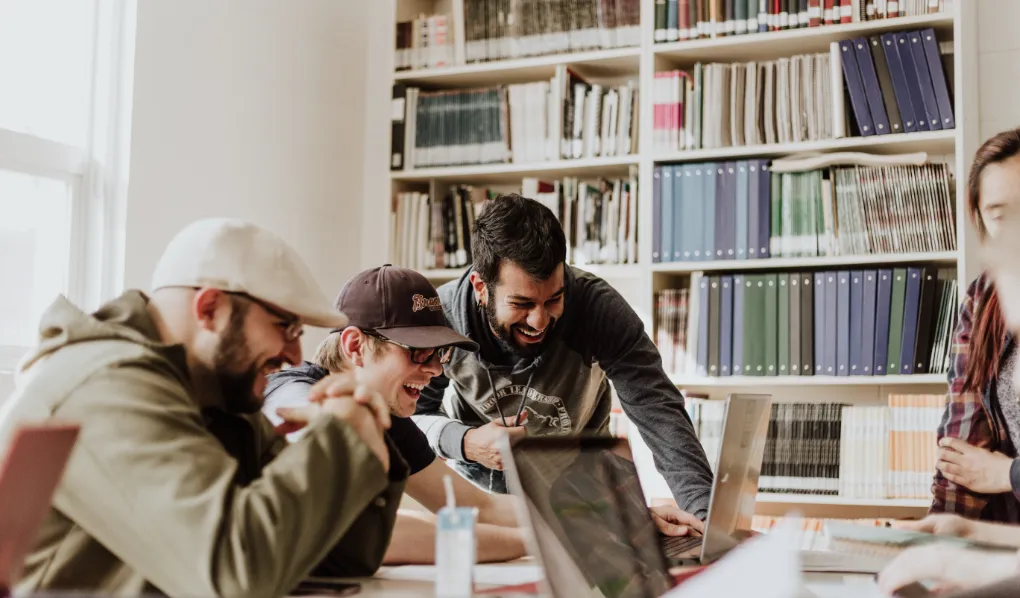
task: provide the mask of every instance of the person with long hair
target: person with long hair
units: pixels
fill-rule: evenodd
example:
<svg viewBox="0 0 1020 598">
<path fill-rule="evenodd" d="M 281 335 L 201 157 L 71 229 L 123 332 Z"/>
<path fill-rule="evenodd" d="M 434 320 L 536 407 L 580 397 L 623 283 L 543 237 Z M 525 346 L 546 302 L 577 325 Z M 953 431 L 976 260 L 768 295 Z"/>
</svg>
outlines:
<svg viewBox="0 0 1020 598">
<path fill-rule="evenodd" d="M 1014 337 L 1006 327 L 995 282 L 984 271 L 969 287 L 959 311 L 959 320 L 954 334 L 947 406 L 938 430 L 939 453 L 932 487 L 933 497 L 930 513 L 955 513 L 966 518 L 1013 523 L 1020 522 L 1020 462 L 1017 458 L 1017 449 L 1020 445 L 1020 382 L 1013 375 L 1019 355 Z M 977 151 L 967 181 L 967 209 L 982 246 L 1002 232 L 1003 218 L 1020 204 L 1020 129 L 1011 129 L 990 137 Z"/>
</svg>

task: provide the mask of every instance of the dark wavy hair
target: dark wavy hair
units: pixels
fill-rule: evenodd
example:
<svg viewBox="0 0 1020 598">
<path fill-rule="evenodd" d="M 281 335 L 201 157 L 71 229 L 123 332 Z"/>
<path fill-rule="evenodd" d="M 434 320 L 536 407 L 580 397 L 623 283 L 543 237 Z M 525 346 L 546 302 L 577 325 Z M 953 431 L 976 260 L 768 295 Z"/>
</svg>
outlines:
<svg viewBox="0 0 1020 598">
<path fill-rule="evenodd" d="M 498 283 L 501 265 L 505 260 L 514 263 L 536 280 L 547 280 L 566 259 L 566 245 L 565 234 L 559 221 L 551 210 L 540 202 L 512 193 L 501 195 L 490 201 L 476 220 L 471 235 L 473 266 L 486 284 L 494 285 Z"/>
</svg>

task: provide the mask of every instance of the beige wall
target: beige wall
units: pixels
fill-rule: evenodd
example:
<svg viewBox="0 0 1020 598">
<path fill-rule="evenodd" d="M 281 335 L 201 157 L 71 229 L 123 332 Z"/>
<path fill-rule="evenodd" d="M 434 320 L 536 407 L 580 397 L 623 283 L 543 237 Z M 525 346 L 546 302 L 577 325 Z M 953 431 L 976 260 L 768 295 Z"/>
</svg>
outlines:
<svg viewBox="0 0 1020 598">
<path fill-rule="evenodd" d="M 169 238 L 187 222 L 207 216 L 236 216 L 267 226 L 287 239 L 306 260 L 326 293 L 332 297 L 360 265 L 360 245 L 366 66 L 363 56 L 368 36 L 364 23 L 371 3 L 349 0 L 302 0 L 299 5 L 271 0 L 144 0 L 139 2 L 125 275 L 125 286 L 147 288 L 151 271 Z M 306 352 L 321 338 L 321 331 L 308 330 Z"/>
<path fill-rule="evenodd" d="M 961 0 L 978 2 L 979 96 L 979 107 L 980 136 L 982 141 L 1002 130 L 1020 126 L 1020 104 L 1017 100 L 1020 92 L 1020 38 L 1015 31 L 1020 18 L 1020 3 L 1015 0 Z"/>
</svg>

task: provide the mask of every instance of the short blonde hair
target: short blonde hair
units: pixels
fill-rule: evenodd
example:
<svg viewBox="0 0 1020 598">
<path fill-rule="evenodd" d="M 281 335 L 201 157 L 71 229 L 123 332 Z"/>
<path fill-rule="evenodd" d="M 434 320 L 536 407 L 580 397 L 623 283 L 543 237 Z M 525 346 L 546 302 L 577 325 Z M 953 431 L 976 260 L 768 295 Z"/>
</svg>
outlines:
<svg viewBox="0 0 1020 598">
<path fill-rule="evenodd" d="M 341 339 L 343 331 L 333 331 L 319 344 L 313 356 L 313 362 L 333 373 L 343 372 L 350 368 L 350 364 L 344 356 Z M 375 351 L 379 341 L 371 335 L 365 334 L 367 349 L 369 353 Z"/>
</svg>

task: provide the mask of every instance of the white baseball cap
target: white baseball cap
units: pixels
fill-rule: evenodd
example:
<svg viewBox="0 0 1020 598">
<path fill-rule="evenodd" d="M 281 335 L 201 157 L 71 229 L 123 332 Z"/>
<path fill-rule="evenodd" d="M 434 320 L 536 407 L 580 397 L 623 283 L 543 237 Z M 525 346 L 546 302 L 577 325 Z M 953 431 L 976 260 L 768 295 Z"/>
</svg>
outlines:
<svg viewBox="0 0 1020 598">
<path fill-rule="evenodd" d="M 276 306 L 299 317 L 307 325 L 328 328 L 342 328 L 347 326 L 348 318 L 335 308 L 316 282 L 307 266 L 294 249 L 276 234 L 246 221 L 228 218 L 208 218 L 191 223 L 175 235 L 166 248 L 155 269 L 152 280 L 152 290 L 177 286 L 218 289 L 226 292 L 243 293 Z"/>
</svg>

